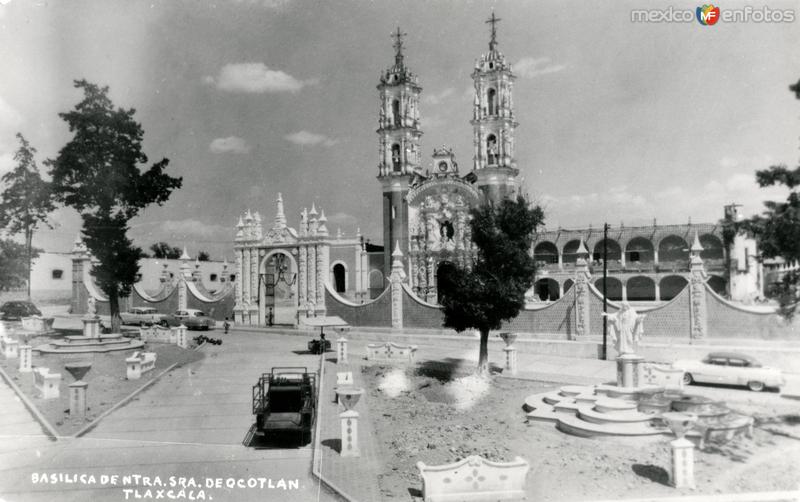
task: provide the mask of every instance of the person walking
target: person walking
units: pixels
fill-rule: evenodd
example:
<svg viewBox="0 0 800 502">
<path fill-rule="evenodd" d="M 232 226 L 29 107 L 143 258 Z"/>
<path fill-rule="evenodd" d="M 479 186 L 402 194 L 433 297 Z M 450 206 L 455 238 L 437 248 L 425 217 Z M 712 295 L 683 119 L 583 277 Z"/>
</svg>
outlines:
<svg viewBox="0 0 800 502">
<path fill-rule="evenodd" d="M 224 334 L 228 334 L 230 326 L 229 318 L 227 317 L 226 317 L 223 324 L 224 330 Z"/>
</svg>

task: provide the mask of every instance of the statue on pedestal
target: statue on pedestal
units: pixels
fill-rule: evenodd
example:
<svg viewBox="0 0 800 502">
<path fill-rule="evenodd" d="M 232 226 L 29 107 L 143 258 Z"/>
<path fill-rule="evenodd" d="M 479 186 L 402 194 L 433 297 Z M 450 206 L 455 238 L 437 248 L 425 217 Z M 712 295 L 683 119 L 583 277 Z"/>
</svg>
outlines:
<svg viewBox="0 0 800 502">
<path fill-rule="evenodd" d="M 622 302 L 620 310 L 616 313 L 612 314 L 603 313 L 609 320 L 613 329 L 611 334 L 612 340 L 619 355 L 630 354 L 634 354 L 637 348 L 643 334 L 643 321 L 646 316 L 638 314 L 627 302 Z"/>
</svg>

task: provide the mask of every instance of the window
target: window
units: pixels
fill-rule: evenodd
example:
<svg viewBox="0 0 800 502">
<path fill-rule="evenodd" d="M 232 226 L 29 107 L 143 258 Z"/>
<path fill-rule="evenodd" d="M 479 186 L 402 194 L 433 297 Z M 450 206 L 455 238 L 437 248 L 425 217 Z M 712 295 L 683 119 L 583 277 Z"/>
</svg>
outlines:
<svg viewBox="0 0 800 502">
<path fill-rule="evenodd" d="M 635 262 L 641 261 L 640 260 L 640 255 L 639 251 L 632 251 L 629 253 L 630 257 L 630 261 Z"/>
<path fill-rule="evenodd" d="M 231 274 L 230 277 L 230 281 L 233 282 L 236 280 L 236 276 L 235 274 Z"/>
<path fill-rule="evenodd" d="M 336 292 L 340 293 L 344 293 L 346 290 L 346 271 L 344 265 L 340 263 L 333 266 L 334 284 Z"/>
<path fill-rule="evenodd" d="M 709 360 L 709 364 L 723 366 L 727 366 L 727 359 L 723 358 L 712 358 Z"/>
<path fill-rule="evenodd" d="M 216 282 L 218 279 L 218 275 L 214 273 L 210 274 L 210 281 L 212 282 Z"/>
<path fill-rule="evenodd" d="M 488 115 L 497 115 L 497 97 L 495 89 L 490 88 L 487 92 L 488 110 Z"/>
<path fill-rule="evenodd" d="M 392 102 L 392 110 L 394 125 L 398 127 L 401 126 L 400 105 L 399 100 L 395 99 Z"/>
<path fill-rule="evenodd" d="M 53 269 L 52 272 L 52 279 L 59 280 L 63 278 L 63 270 L 59 269 Z"/>
<path fill-rule="evenodd" d="M 746 367 L 747 363 L 744 361 L 740 359 L 729 359 L 728 361 L 728 365 L 734 367 Z"/>
<path fill-rule="evenodd" d="M 396 172 L 401 172 L 400 144 L 393 144 L 391 148 L 392 161 L 393 171 Z"/>
</svg>

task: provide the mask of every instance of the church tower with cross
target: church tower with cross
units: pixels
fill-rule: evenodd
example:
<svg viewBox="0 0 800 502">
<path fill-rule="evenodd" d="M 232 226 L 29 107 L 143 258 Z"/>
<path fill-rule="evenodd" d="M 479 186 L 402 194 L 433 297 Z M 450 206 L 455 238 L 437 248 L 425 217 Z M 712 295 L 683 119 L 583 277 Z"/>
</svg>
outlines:
<svg viewBox="0 0 800 502">
<path fill-rule="evenodd" d="M 491 35 L 488 53 L 482 55 L 476 62 L 472 76 L 474 84 L 473 118 L 471 122 L 473 126 L 474 164 L 474 173 L 476 177 L 476 184 L 489 200 L 498 201 L 515 193 L 518 187 L 517 177 L 519 172 L 516 166 L 514 142 L 514 132 L 518 124 L 515 120 L 513 108 L 513 85 L 515 78 L 511 66 L 497 47 L 497 23 L 501 20 L 492 12 L 491 18 L 485 22 L 491 25 Z"/>
<path fill-rule="evenodd" d="M 394 40 L 395 58 L 394 65 L 382 72 L 377 88 L 379 93 L 379 117 L 377 133 L 379 137 L 378 179 L 382 186 L 384 262 L 384 271 L 390 270 L 392 261 L 391 253 L 398 242 L 403 251 L 408 248 L 408 209 L 406 199 L 410 181 L 415 172 L 419 172 L 421 163 L 420 140 L 422 133 L 420 129 L 419 99 L 422 88 L 418 85 L 418 77 L 409 70 L 404 61 L 403 42 L 404 33 L 398 28 L 392 36 Z"/>
</svg>

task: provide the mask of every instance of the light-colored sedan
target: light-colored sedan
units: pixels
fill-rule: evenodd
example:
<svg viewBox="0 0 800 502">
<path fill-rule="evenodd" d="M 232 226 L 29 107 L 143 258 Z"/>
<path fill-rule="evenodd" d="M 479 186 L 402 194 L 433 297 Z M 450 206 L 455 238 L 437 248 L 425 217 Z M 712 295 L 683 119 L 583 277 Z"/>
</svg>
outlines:
<svg viewBox="0 0 800 502">
<path fill-rule="evenodd" d="M 761 391 L 766 387 L 780 387 L 785 384 L 785 379 L 779 369 L 763 366 L 752 357 L 744 354 L 731 352 L 712 352 L 703 361 L 691 360 L 680 360 L 673 363 L 673 367 L 684 370 L 684 384 L 690 384 L 694 382 L 746 386 L 753 391 Z"/>
<path fill-rule="evenodd" d="M 166 317 L 167 323 L 171 326 L 177 326 L 181 324 L 185 325 L 189 329 L 206 330 L 215 328 L 215 320 L 206 315 L 204 312 L 196 309 L 187 309 L 183 310 L 178 310 L 169 316 Z"/>
<path fill-rule="evenodd" d="M 165 320 L 166 314 L 162 314 L 157 311 L 157 309 L 148 307 L 133 307 L 127 312 L 120 313 L 121 320 L 122 324 L 146 326 L 153 324 L 166 324 Z"/>
</svg>

